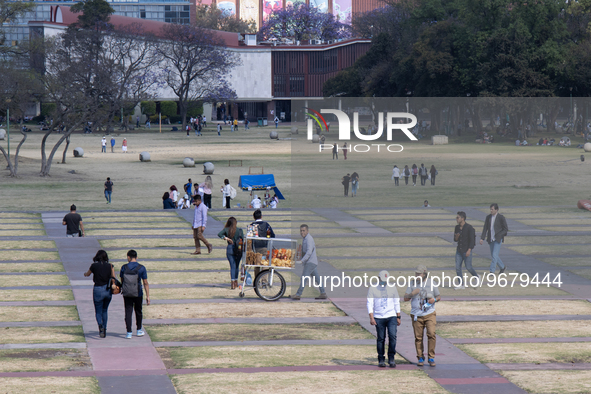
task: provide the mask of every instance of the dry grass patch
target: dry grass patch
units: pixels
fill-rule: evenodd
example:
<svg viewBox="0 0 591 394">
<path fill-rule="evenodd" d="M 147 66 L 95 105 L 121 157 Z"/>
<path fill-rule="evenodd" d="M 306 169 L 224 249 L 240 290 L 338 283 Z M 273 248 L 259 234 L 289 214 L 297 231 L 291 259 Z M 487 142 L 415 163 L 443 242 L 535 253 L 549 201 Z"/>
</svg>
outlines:
<svg viewBox="0 0 591 394">
<path fill-rule="evenodd" d="M 59 255 L 57 251 L 45 252 L 36 251 L 20 250 L 7 250 L 0 253 L 0 261 L 2 260 L 6 261 L 19 260 L 31 261 L 38 260 L 60 260 Z"/>
<path fill-rule="evenodd" d="M 70 283 L 66 275 L 4 275 L 0 274 L 0 287 L 30 286 L 68 286 Z"/>
<path fill-rule="evenodd" d="M 52 394 L 56 393 L 65 394 L 100 394 L 100 388 L 95 377 L 32 377 L 30 378 L 0 378 L 0 386 L 3 393 L 10 394 L 35 393 L 36 394 Z"/>
<path fill-rule="evenodd" d="M 586 267 L 591 267 L 591 259 L 586 257 L 584 258 L 537 258 L 541 261 L 557 266 L 579 266 L 583 268 Z"/>
<path fill-rule="evenodd" d="M 169 228 L 173 228 L 175 229 L 182 228 L 186 230 L 191 228 L 191 224 L 186 222 L 184 223 L 176 221 L 171 222 L 159 222 L 155 223 L 136 222 L 118 223 L 115 225 L 105 222 L 84 222 L 85 230 L 92 230 L 103 229 L 107 230 L 115 228 L 120 229 L 131 229 L 129 232 L 133 234 L 134 230 L 133 229 L 162 229 L 162 233 L 165 235 Z"/>
<path fill-rule="evenodd" d="M 63 272 L 64 270 L 62 263 L 0 263 L 0 273 L 9 272 Z"/>
<path fill-rule="evenodd" d="M 517 220 L 517 221 L 527 225 L 536 226 L 541 226 L 546 225 L 550 226 L 555 225 L 591 225 L 591 218 L 581 219 L 576 219 L 573 218 L 569 219 L 537 219 Z"/>
<path fill-rule="evenodd" d="M 231 290 L 229 285 L 230 279 L 229 272 L 223 283 L 228 283 L 228 285 L 223 287 L 215 287 L 211 286 L 205 287 L 170 288 L 151 288 L 150 293 L 151 297 L 156 300 L 159 299 L 205 299 L 228 298 L 238 298 L 238 290 Z"/>
<path fill-rule="evenodd" d="M 175 211 L 159 210 L 154 210 L 156 211 L 138 212 L 127 211 L 121 212 L 101 212 L 93 211 L 83 213 L 87 216 L 98 217 L 120 217 L 123 215 L 127 217 L 133 217 L 133 221 L 138 217 L 142 218 L 149 217 L 158 217 L 156 218 L 165 217 L 170 217 L 179 218 Z"/>
<path fill-rule="evenodd" d="M 362 209 L 358 210 L 345 210 L 344 212 L 348 213 L 355 216 L 360 215 L 382 215 L 405 214 L 444 214 L 453 215 L 454 213 L 447 210 L 430 208 L 428 209 L 384 209 L 366 210 Z"/>
<path fill-rule="evenodd" d="M 526 246 L 509 246 L 509 250 L 510 249 L 519 253 L 527 255 L 542 255 L 546 254 L 553 255 L 587 255 L 591 254 L 591 244 L 586 245 L 571 245 L 567 246 L 555 245 L 548 245 Z"/>
<path fill-rule="evenodd" d="M 209 324 L 202 324 L 198 325 L 163 325 L 147 326 L 148 332 L 152 341 L 259 341 L 274 340 L 278 341 L 285 340 L 338 340 L 361 339 L 372 339 L 376 338 L 358 324 L 256 324 L 225 324 L 221 325 Z"/>
<path fill-rule="evenodd" d="M 194 242 L 193 238 L 127 238 L 125 239 L 101 240 L 100 243 L 103 248 L 148 248 L 171 247 L 187 247 L 193 245 L 194 247 Z M 186 230 L 184 235 L 192 234 L 192 231 Z M 213 238 L 211 241 L 213 245 Z"/>
<path fill-rule="evenodd" d="M 6 224 L 0 221 L 0 230 L 37 230 L 44 229 L 44 228 L 43 224 Z M 28 231 L 27 234 L 29 233 Z"/>
<path fill-rule="evenodd" d="M 228 375 L 224 373 L 173 375 L 172 380 L 179 394 L 220 392 L 236 394 L 251 393 L 260 393 L 263 386 L 266 391 L 280 394 L 291 394 L 297 391 L 306 393 L 321 392 L 329 394 L 346 393 L 390 393 L 395 386 L 395 391 L 401 393 L 415 393 L 418 386 L 422 394 L 442 394 L 448 392 L 431 379 L 422 371 L 408 371 L 394 370 L 387 373 L 380 371 L 340 371 L 318 372 L 286 372 L 270 374 L 263 374 L 237 373 L 232 375 L 233 379 L 228 379 Z"/>
<path fill-rule="evenodd" d="M 559 208 L 557 207 L 509 207 L 505 208 L 501 208 L 502 213 L 504 213 L 516 215 L 529 214 L 556 215 L 560 214 L 562 215 L 570 213 L 573 214 L 581 213 L 581 210 L 576 208 L 564 207 Z M 483 208 L 479 210 L 488 214 L 490 213 L 490 208 Z"/>
<path fill-rule="evenodd" d="M 449 233 L 450 226 L 438 226 L 416 227 L 385 227 L 377 225 L 377 226 L 396 234 L 415 233 Z"/>
<path fill-rule="evenodd" d="M 343 316 L 346 314 L 339 310 L 331 303 L 300 303 L 287 306 L 280 303 L 250 303 L 246 304 L 234 303 L 229 304 L 225 303 L 201 303 L 197 304 L 155 304 L 148 307 L 144 308 L 144 317 L 147 319 L 164 319 L 173 317 L 179 319 L 208 318 L 234 318 L 279 317 L 320 317 Z"/>
<path fill-rule="evenodd" d="M 385 247 L 366 247 L 319 249 L 317 252 L 319 256 L 346 256 L 351 257 L 374 256 L 378 257 L 389 256 L 446 256 L 453 257 L 455 254 L 455 249 L 451 245 L 448 247 L 428 247 L 428 248 L 416 246 L 416 247 L 393 246 Z"/>
<path fill-rule="evenodd" d="M 349 228 L 341 227 L 334 228 L 313 228 L 313 235 L 329 235 L 348 234 L 355 233 L 357 232 Z M 290 228 L 280 229 L 273 228 L 277 238 L 284 238 L 299 237 L 299 228 L 290 227 Z"/>
<path fill-rule="evenodd" d="M 416 258 L 411 257 L 407 258 L 386 258 L 364 259 L 325 259 L 335 267 L 343 270 L 352 269 L 374 269 L 378 271 L 386 269 L 416 268 L 420 264 L 425 264 L 430 270 L 433 268 L 452 268 L 455 264 L 454 260 L 449 258 Z M 490 259 L 474 257 L 472 261 L 474 267 L 486 267 L 490 265 Z M 407 274 L 412 274 L 412 271 L 408 271 Z"/>
<path fill-rule="evenodd" d="M 591 269 L 579 269 L 577 270 L 569 270 L 572 272 L 578 275 L 588 279 L 591 279 Z"/>
<path fill-rule="evenodd" d="M 375 365 L 377 361 L 375 345 L 349 345 L 345 346 L 333 345 L 277 345 L 273 346 L 250 346 L 182 347 L 162 348 L 158 349 L 165 364 L 170 362 L 172 368 L 218 368 L 261 367 L 290 366 L 325 365 Z"/>
<path fill-rule="evenodd" d="M 194 260 L 188 261 L 147 261 L 142 259 L 141 264 L 145 266 L 149 273 L 152 271 L 175 271 L 198 270 L 229 270 L 229 264 L 227 260 L 222 260 L 198 261 Z"/>
<path fill-rule="evenodd" d="M 0 241 L 0 249 L 6 250 L 11 249 L 52 249 L 56 248 L 55 241 L 38 241 L 32 240 L 30 241 Z"/>
<path fill-rule="evenodd" d="M 455 345 L 469 355 L 484 363 L 587 363 L 591 362 L 591 343 L 587 342 L 580 342 L 578 343 L 522 343 L 500 344 L 471 344 Z"/>
<path fill-rule="evenodd" d="M 591 243 L 591 236 L 583 236 L 579 237 L 567 236 L 518 236 L 514 237 L 508 237 L 504 243 L 508 245 L 523 244 L 539 244 L 543 245 L 556 244 L 587 244 Z"/>
<path fill-rule="evenodd" d="M 361 215 L 354 215 L 358 218 L 369 221 L 374 220 L 402 220 L 406 221 L 421 220 L 442 220 L 455 221 L 455 215 L 451 213 L 446 213 L 444 214 L 417 214 L 413 215 L 403 214 L 383 214 Z"/>
<path fill-rule="evenodd" d="M 92 370 L 92 365 L 90 359 L 86 350 L 68 349 L 16 349 L 14 350 L 0 350 L 0 372 L 48 371 Z"/>
<path fill-rule="evenodd" d="M 182 248 L 172 249 L 136 249 L 138 253 L 138 261 L 143 264 L 144 259 L 150 260 L 153 259 L 194 259 L 195 262 L 208 262 L 211 258 L 220 259 L 226 258 L 226 249 L 221 250 L 221 247 L 214 248 L 211 254 L 207 254 L 207 248 L 202 245 L 201 251 L 202 255 L 192 255 L 191 253 L 195 251 L 194 243 L 191 248 L 181 249 Z M 108 250 L 110 260 L 126 260 L 128 248 L 115 250 Z M 186 240 L 190 242 L 191 240 Z"/>
<path fill-rule="evenodd" d="M 584 320 L 572 320 L 570 321 L 528 321 L 526 326 L 523 322 L 496 322 L 492 324 L 489 322 L 472 322 L 450 323 L 445 322 L 437 324 L 437 334 L 446 338 L 534 338 L 557 337 L 584 337 L 589 336 L 589 322 Z"/>
<path fill-rule="evenodd" d="M 555 227 L 535 227 L 538 229 L 546 231 L 557 232 L 586 232 L 591 231 L 591 227 L 587 226 L 586 227 L 578 226 L 580 227 L 574 226 L 557 226 Z"/>
<path fill-rule="evenodd" d="M 0 231 L 0 237 L 7 236 L 5 237 L 12 236 L 45 236 L 46 234 L 45 230 L 11 230 L 9 231 Z"/>
<path fill-rule="evenodd" d="M 413 245 L 444 246 L 448 246 L 452 244 L 439 237 L 353 237 L 340 237 L 335 237 L 333 238 L 321 238 L 315 239 L 315 243 L 319 247 L 357 246 L 361 244 L 366 247 L 373 246 L 409 246 Z M 313 235 L 313 230 L 311 232 Z"/>
<path fill-rule="evenodd" d="M 437 304 L 437 314 L 441 316 L 464 315 L 568 315 L 587 315 L 591 314 L 591 303 L 581 300 L 546 300 L 542 301 L 532 300 L 507 300 L 505 301 L 465 301 L 443 302 Z M 410 309 L 408 302 L 402 305 Z"/>
<path fill-rule="evenodd" d="M 100 229 L 93 230 L 85 230 L 87 236 L 105 236 L 128 235 L 138 236 L 149 235 L 187 235 L 187 229 L 137 229 L 133 230 L 125 229 L 112 230 Z"/>
<path fill-rule="evenodd" d="M 65 327 L 20 327 L 6 328 L 2 329 L 2 336 L 0 336 L 0 344 L 8 344 L 12 343 L 25 344 L 50 343 L 79 342 L 85 342 L 85 339 L 82 326 L 67 326 Z"/>
<path fill-rule="evenodd" d="M 161 272 L 149 273 L 149 280 L 150 284 L 193 284 L 216 283 L 226 282 L 229 277 L 229 272 L 204 272 L 200 273 L 196 272 L 169 272 L 171 273 Z"/>
<path fill-rule="evenodd" d="M 0 300 L 5 301 L 69 301 L 74 300 L 73 294 L 71 290 L 0 290 Z"/>
<path fill-rule="evenodd" d="M 380 227 L 392 227 L 390 226 L 399 227 L 442 227 L 446 226 L 449 232 L 453 233 L 456 223 L 453 218 L 447 222 L 439 220 L 438 221 L 428 220 L 421 221 L 403 220 L 376 220 L 370 221 L 370 223 Z M 470 224 L 474 226 L 475 228 L 483 226 L 484 222 L 479 221 L 475 220 L 470 220 Z"/>
<path fill-rule="evenodd" d="M 0 221 L 4 218 L 40 218 L 41 216 L 40 214 L 36 213 L 29 213 L 9 212 L 0 212 Z"/>
<path fill-rule="evenodd" d="M 109 217 L 92 217 L 83 213 L 82 212 L 83 222 L 86 223 L 113 223 L 114 227 L 118 223 L 151 222 L 156 228 L 159 223 L 189 223 L 185 220 L 177 216 L 160 218 L 156 218 L 149 216 L 140 216 L 134 217 L 130 219 L 125 213 L 117 216 Z"/>
<path fill-rule="evenodd" d="M 513 383 L 526 390 L 531 393 L 544 394 L 574 394 L 587 393 L 591 392 L 591 371 L 562 371 L 540 370 L 534 371 L 498 371 L 504 376 Z"/>
<path fill-rule="evenodd" d="M 0 224 L 33 224 L 37 223 L 42 224 L 42 220 L 39 218 L 22 218 L 20 219 L 2 219 L 0 220 Z"/>
<path fill-rule="evenodd" d="M 22 322 L 45 321 L 78 321 L 79 319 L 77 310 L 75 306 L 45 306 L 41 307 L 33 306 L 18 307 L 14 306 L 0 306 L 0 321 L 5 322 Z"/>
</svg>

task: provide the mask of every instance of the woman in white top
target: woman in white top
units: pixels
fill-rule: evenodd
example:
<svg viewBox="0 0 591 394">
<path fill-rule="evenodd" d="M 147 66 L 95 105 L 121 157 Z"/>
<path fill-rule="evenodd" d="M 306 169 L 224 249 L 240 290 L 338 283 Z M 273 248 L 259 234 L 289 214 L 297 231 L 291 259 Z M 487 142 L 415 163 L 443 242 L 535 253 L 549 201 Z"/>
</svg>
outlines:
<svg viewBox="0 0 591 394">
<path fill-rule="evenodd" d="M 394 164 L 393 171 L 392 180 L 393 178 L 395 182 L 395 186 L 397 186 L 399 185 L 400 169 L 395 165 Z"/>
<path fill-rule="evenodd" d="M 254 194 L 254 198 L 251 202 L 252 208 L 255 209 L 260 209 L 261 207 L 261 201 L 256 194 L 255 196 Z"/>
<path fill-rule="evenodd" d="M 174 185 L 173 184 L 170 188 L 170 197 L 172 200 L 176 208 L 178 202 L 179 196 L 179 194 L 176 186 Z"/>
<path fill-rule="evenodd" d="M 278 199 L 276 195 L 276 193 L 272 198 L 270 202 L 270 208 L 275 209 L 277 208 L 278 203 Z"/>
<path fill-rule="evenodd" d="M 223 207 L 230 209 L 231 207 L 230 201 L 231 199 L 231 187 L 228 179 L 225 179 L 221 190 L 223 194 Z"/>
<path fill-rule="evenodd" d="M 203 183 L 199 184 L 198 192 L 202 195 L 203 203 L 209 208 L 207 209 L 211 209 L 211 203 L 212 193 L 213 183 L 211 178 L 212 177 L 208 175 Z"/>
</svg>

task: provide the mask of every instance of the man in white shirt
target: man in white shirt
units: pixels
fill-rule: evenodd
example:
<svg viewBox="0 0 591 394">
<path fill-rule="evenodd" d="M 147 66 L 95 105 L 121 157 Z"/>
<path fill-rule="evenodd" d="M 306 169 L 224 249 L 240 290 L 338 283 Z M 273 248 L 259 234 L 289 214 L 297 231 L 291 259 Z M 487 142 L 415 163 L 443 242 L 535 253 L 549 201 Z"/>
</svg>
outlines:
<svg viewBox="0 0 591 394">
<path fill-rule="evenodd" d="M 251 202 L 252 208 L 255 209 L 260 209 L 261 207 L 261 201 L 256 194 L 255 196 L 254 194 L 254 198 Z"/>
<path fill-rule="evenodd" d="M 386 367 L 385 358 L 385 345 L 386 329 L 388 332 L 388 361 L 391 368 L 396 368 L 395 358 L 397 326 L 401 325 L 400 302 L 395 282 L 392 282 L 392 287 L 387 283 L 389 275 L 388 271 L 384 270 L 379 273 L 380 282 L 378 286 L 371 287 L 368 292 L 367 301 L 367 308 L 371 325 L 376 326 L 377 340 L 377 347 L 379 367 Z"/>
<path fill-rule="evenodd" d="M 206 240 L 203 234 L 205 230 L 207 223 L 207 216 L 208 208 L 202 203 L 200 195 L 196 195 L 193 203 L 195 206 L 193 226 L 193 235 L 196 249 L 191 255 L 196 255 L 201 254 L 200 247 L 201 249 L 200 240 L 206 245 L 209 254 L 212 250 L 212 245 Z"/>
</svg>

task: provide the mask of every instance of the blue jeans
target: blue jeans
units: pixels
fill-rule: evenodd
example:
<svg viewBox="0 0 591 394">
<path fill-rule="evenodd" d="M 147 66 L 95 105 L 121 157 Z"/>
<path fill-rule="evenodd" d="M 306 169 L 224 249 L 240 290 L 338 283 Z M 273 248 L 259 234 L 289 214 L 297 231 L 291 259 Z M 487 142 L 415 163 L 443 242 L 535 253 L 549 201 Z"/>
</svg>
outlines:
<svg viewBox="0 0 591 394">
<path fill-rule="evenodd" d="M 499 256 L 500 249 L 501 245 L 501 242 L 497 241 L 493 241 L 489 243 L 491 254 L 492 259 L 490 267 L 490 272 L 493 273 L 496 271 L 496 266 L 498 265 L 500 269 L 504 269 L 505 267 L 504 263 L 502 261 Z"/>
<path fill-rule="evenodd" d="M 478 276 L 477 272 L 473 269 L 472 262 L 472 258 L 473 254 L 471 251 L 470 256 L 466 257 L 465 253 L 461 253 L 456 250 L 455 260 L 456 274 L 462 279 L 462 263 L 465 262 L 466 269 L 473 275 L 471 276 Z M 463 279 L 460 280 L 460 286 L 466 284 L 462 283 Z"/>
<path fill-rule="evenodd" d="M 356 196 L 356 194 L 358 186 L 358 182 L 354 184 L 352 182 L 351 191 L 352 195 L 355 196 Z"/>
<path fill-rule="evenodd" d="M 226 255 L 230 265 L 231 280 L 238 280 L 239 272 L 239 261 L 236 261 L 236 259 L 234 255 L 233 245 L 227 245 L 227 248 Z"/>
<path fill-rule="evenodd" d="M 396 316 L 386 318 L 375 318 L 376 323 L 377 341 L 377 345 L 378 361 L 380 362 L 385 361 L 385 346 L 386 328 L 388 332 L 388 338 L 389 342 L 388 347 L 388 360 L 390 363 L 394 361 L 396 350 L 397 324 L 397 320 Z"/>
<path fill-rule="evenodd" d="M 112 298 L 111 291 L 106 289 L 106 285 L 102 285 L 100 286 L 94 286 L 93 293 L 93 299 L 95 308 L 96 318 L 98 325 L 107 328 L 108 314 L 108 308 Z"/>
<path fill-rule="evenodd" d="M 102 153 L 106 153 L 106 146 L 102 146 Z"/>
<path fill-rule="evenodd" d="M 108 203 L 111 203 L 111 197 L 112 191 L 109 191 L 105 190 L 104 195 L 105 193 L 105 197 Z"/>
<path fill-rule="evenodd" d="M 304 263 L 304 266 L 301 280 L 301 284 L 296 294 L 296 295 L 301 296 L 303 292 L 304 288 L 304 277 L 310 277 L 312 280 L 312 285 L 314 285 L 314 281 L 317 285 L 321 283 L 321 279 L 318 273 L 317 268 L 317 264 Z M 326 293 L 325 292 L 325 288 L 319 285 L 319 289 L 322 294 Z"/>
</svg>

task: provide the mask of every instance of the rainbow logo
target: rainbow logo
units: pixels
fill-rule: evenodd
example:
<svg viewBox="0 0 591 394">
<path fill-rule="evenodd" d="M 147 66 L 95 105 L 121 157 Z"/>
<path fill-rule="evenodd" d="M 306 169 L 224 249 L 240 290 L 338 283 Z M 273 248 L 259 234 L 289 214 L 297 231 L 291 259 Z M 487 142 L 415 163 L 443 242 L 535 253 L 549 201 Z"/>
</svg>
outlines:
<svg viewBox="0 0 591 394">
<path fill-rule="evenodd" d="M 306 107 L 303 108 L 305 109 L 312 112 L 308 112 L 305 114 L 311 117 L 311 118 L 315 120 L 319 127 L 322 129 L 322 124 L 320 123 L 320 119 L 323 122 L 325 129 L 326 132 L 328 132 L 328 127 L 326 122 L 323 116 L 318 112 L 310 108 Z M 311 129 L 312 123 L 310 118 L 308 121 L 308 127 L 310 131 Z"/>
</svg>

